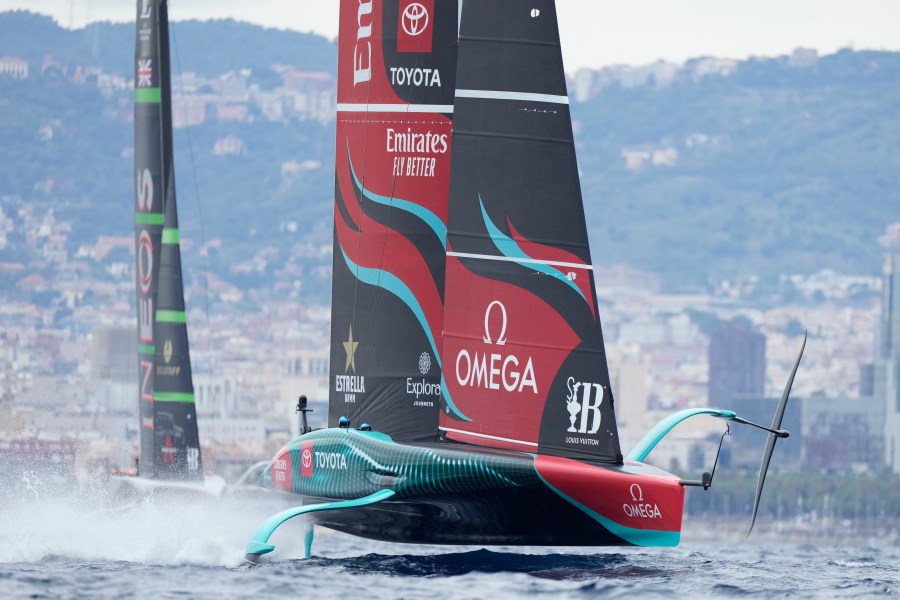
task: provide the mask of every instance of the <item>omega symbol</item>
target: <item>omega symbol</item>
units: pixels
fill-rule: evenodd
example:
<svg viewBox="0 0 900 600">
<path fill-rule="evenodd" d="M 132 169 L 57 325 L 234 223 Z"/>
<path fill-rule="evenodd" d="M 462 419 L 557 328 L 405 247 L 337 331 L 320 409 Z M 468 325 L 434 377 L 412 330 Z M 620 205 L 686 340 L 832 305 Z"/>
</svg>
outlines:
<svg viewBox="0 0 900 600">
<path fill-rule="evenodd" d="M 505 335 L 507 326 L 507 313 L 504 305 L 499 301 L 495 300 L 489 304 L 486 310 L 484 320 L 484 332 L 485 332 L 483 340 L 486 344 L 492 344 L 490 328 L 490 316 L 494 306 L 498 306 L 500 310 L 502 317 L 500 332 L 496 340 L 496 345 L 501 346 L 505 345 L 506 339 Z"/>
<path fill-rule="evenodd" d="M 636 483 L 631 485 L 630 490 L 631 496 L 634 501 L 638 502 L 643 501 L 643 495 L 641 487 Z"/>
</svg>

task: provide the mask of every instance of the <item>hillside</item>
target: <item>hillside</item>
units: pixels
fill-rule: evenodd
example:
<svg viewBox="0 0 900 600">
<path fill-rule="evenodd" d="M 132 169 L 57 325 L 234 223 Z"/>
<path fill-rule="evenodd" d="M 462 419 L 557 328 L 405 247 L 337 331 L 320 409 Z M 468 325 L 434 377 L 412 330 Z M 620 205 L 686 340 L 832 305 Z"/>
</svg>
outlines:
<svg viewBox="0 0 900 600">
<path fill-rule="evenodd" d="M 666 81 L 650 79 L 636 85 L 620 74 L 572 103 L 582 180 L 595 263 L 622 263 L 659 274 L 669 290 L 695 290 L 719 278 L 753 274 L 768 278 L 829 268 L 848 273 L 877 274 L 882 263 L 876 239 L 888 223 L 900 221 L 900 58 L 900 53 L 845 51 L 797 64 L 788 57 L 739 62 L 725 73 L 698 74 L 700 62 L 686 64 Z M 0 197 L 55 208 L 59 217 L 72 219 L 71 251 L 100 235 L 128 235 L 131 230 L 131 89 L 101 89 L 96 74 L 76 82 L 75 72 L 89 68 L 131 79 L 133 26 L 103 23 L 72 31 L 62 30 L 48 18 L 21 11 L 0 13 L 0 55 L 26 58 L 30 74 L 27 79 L 0 78 Z M 273 120 L 252 105 L 243 119 L 206 118 L 201 124 L 176 129 L 177 178 L 184 238 L 224 240 L 209 264 L 222 277 L 244 286 L 271 284 L 299 242 L 329 243 L 333 176 L 333 120 L 288 116 Z M 278 31 L 230 21 L 175 23 L 173 69 L 210 78 L 248 68 L 247 85 L 266 92 L 281 84 L 273 65 L 288 65 L 297 70 L 335 72 L 335 44 L 315 35 Z M 215 155 L 216 142 L 230 136 L 240 139 L 246 150 L 236 155 Z M 268 257 L 262 268 L 235 270 L 234 265 L 264 251 Z M 14 237 L 0 253 L 0 261 L 20 259 Z M 324 259 L 303 259 L 311 265 Z"/>
</svg>

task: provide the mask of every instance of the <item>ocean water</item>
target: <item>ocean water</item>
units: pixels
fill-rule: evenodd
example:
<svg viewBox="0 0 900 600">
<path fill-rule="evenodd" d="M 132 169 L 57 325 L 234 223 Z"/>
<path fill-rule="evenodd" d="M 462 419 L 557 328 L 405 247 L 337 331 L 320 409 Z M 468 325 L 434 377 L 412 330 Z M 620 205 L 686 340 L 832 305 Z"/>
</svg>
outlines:
<svg viewBox="0 0 900 600">
<path fill-rule="evenodd" d="M 230 498 L 206 501 L 141 501 L 124 508 L 87 495 L 35 494 L 0 497 L 0 598 L 266 598 L 270 597 L 339 598 L 661 598 L 870 598 L 900 595 L 900 547 L 875 540 L 859 545 L 842 545 L 824 536 L 815 544 L 761 542 L 729 534 L 721 542 L 710 536 L 669 549 L 618 548 L 460 547 L 394 544 L 365 540 L 317 528 L 312 559 L 302 559 L 303 523 L 288 522 L 270 539 L 277 549 L 251 568 L 243 563 L 244 543 L 260 521 L 280 508 L 276 502 Z M 701 520 L 685 522 L 686 533 L 707 527 Z"/>
</svg>

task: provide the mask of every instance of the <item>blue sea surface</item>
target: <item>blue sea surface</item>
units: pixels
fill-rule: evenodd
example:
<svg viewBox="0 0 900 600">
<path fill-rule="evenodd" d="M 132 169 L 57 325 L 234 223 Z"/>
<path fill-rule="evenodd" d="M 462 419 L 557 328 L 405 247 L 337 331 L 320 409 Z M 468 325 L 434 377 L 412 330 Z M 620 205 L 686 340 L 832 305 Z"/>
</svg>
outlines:
<svg viewBox="0 0 900 600">
<path fill-rule="evenodd" d="M 900 549 L 892 542 L 875 540 L 845 547 L 824 536 L 815 545 L 748 540 L 716 541 L 708 538 L 667 549 L 625 548 L 457 547 L 396 544 L 364 540 L 317 527 L 312 559 L 302 559 L 303 523 L 289 521 L 271 537 L 277 549 L 251 568 L 243 563 L 244 544 L 259 522 L 279 507 L 271 503 L 245 499 L 223 499 L 212 501 L 142 501 L 126 507 L 110 507 L 83 497 L 21 500 L 0 499 L 0 598 L 235 598 L 300 597 L 318 600 L 329 598 L 512 598 L 533 597 L 572 598 L 728 598 L 873 598 L 900 594 Z M 685 523 L 685 530 L 701 529 L 707 524 L 695 519 Z"/>
</svg>

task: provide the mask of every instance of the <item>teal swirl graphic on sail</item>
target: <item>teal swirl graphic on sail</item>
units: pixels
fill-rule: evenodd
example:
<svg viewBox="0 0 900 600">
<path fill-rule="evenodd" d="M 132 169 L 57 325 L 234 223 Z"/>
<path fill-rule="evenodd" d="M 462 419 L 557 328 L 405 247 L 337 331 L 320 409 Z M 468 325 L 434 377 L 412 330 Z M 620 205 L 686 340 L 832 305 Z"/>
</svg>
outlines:
<svg viewBox="0 0 900 600">
<path fill-rule="evenodd" d="M 499 252 L 504 256 L 511 259 L 521 266 L 563 281 L 586 301 L 584 294 L 574 282 L 564 273 L 552 266 L 530 256 L 523 251 L 516 241 L 504 234 L 492 221 L 486 211 L 480 193 L 478 198 L 484 222 L 492 241 Z"/>
<path fill-rule="evenodd" d="M 394 197 L 390 197 L 377 194 L 366 188 L 359 179 L 354 168 L 348 146 L 348 159 L 351 175 L 356 186 L 367 199 L 382 205 L 399 209 L 409 213 L 423 221 L 434 233 L 446 251 L 447 228 L 440 218 L 428 209 L 412 201 Z"/>
<path fill-rule="evenodd" d="M 364 267 L 353 262 L 341 247 L 341 252 L 345 262 L 356 278 L 365 283 L 387 290 L 405 303 L 415 316 L 427 337 L 439 367 L 442 366 L 441 356 L 430 327 L 419 303 L 410 289 L 400 278 L 386 270 Z M 472 421 L 458 410 L 446 389 L 442 374 L 441 387 L 443 396 L 452 412 L 459 418 L 465 421 Z"/>
</svg>

